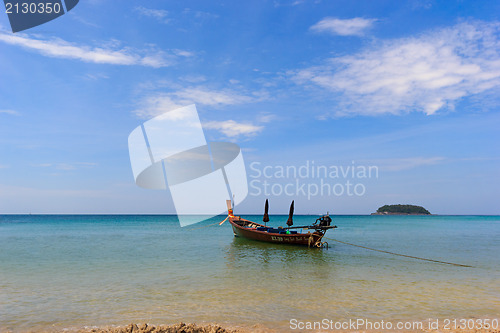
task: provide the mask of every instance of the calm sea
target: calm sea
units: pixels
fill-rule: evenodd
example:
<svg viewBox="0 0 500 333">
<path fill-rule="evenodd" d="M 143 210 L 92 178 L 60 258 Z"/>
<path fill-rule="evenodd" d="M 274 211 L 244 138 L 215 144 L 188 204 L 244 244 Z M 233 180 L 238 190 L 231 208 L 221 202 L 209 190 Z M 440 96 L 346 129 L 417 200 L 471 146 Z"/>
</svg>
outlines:
<svg viewBox="0 0 500 333">
<path fill-rule="evenodd" d="M 314 249 L 261 243 L 235 238 L 228 223 L 200 228 L 224 219 L 218 217 L 190 227 L 179 228 L 176 216 L 0 216 L 0 331 L 45 330 L 146 322 L 154 324 L 169 324 L 182 321 L 200 323 L 215 322 L 232 327 L 257 325 L 285 331 L 290 329 L 289 321 L 345 320 L 361 318 L 376 320 L 425 320 L 431 318 L 500 318 L 500 216 L 336 216 L 333 221 L 339 228 L 327 234 L 331 238 L 384 250 L 474 266 L 467 268 L 421 261 L 389 255 L 330 241 L 330 249 Z M 315 220 L 315 216 L 295 216 L 295 225 L 306 224 Z M 286 220 L 286 216 L 271 216 L 272 225 L 282 225 Z M 242 216 L 259 222 L 262 216 Z"/>
</svg>

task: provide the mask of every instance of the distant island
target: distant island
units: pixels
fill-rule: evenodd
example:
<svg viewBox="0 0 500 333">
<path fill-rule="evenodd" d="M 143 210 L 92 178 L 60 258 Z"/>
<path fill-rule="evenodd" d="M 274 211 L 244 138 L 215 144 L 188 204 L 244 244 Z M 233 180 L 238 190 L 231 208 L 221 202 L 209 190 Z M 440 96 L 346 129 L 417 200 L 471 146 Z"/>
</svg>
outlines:
<svg viewBox="0 0 500 333">
<path fill-rule="evenodd" d="M 420 206 L 405 204 L 399 204 L 395 205 L 385 205 L 379 208 L 378 208 L 376 212 L 370 215 L 432 215 L 429 211 L 424 208 Z"/>
</svg>

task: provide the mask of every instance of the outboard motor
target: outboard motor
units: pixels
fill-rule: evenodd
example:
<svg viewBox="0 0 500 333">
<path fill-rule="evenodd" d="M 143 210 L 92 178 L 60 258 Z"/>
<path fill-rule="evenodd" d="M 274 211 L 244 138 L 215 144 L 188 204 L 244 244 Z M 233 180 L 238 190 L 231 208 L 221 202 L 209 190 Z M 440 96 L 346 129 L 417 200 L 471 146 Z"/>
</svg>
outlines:
<svg viewBox="0 0 500 333">
<path fill-rule="evenodd" d="M 315 224 L 321 227 L 324 226 L 330 226 L 332 221 L 332 220 L 329 215 L 325 215 L 317 219 Z"/>
<path fill-rule="evenodd" d="M 332 221 L 332 220 L 329 215 L 324 215 L 326 216 L 323 216 L 321 223 L 320 221 L 320 226 L 330 226 Z"/>
</svg>

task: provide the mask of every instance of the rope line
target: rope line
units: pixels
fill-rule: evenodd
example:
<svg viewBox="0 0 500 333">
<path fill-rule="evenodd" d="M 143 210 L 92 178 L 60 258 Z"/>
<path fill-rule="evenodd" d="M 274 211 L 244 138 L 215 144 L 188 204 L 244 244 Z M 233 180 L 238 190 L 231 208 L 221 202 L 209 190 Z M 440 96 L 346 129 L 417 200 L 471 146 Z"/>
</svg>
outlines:
<svg viewBox="0 0 500 333">
<path fill-rule="evenodd" d="M 452 265 L 462 267 L 474 267 L 472 266 L 463 264 L 459 264 L 455 263 L 442 261 L 431 259 L 413 256 L 402 254 L 387 251 L 383 250 L 380 250 L 359 245 L 346 242 L 334 239 L 333 238 L 323 237 L 324 238 L 338 242 L 344 244 L 353 246 L 370 250 L 378 252 L 390 254 L 398 256 L 406 257 L 414 259 L 439 263 L 444 264 Z"/>
</svg>

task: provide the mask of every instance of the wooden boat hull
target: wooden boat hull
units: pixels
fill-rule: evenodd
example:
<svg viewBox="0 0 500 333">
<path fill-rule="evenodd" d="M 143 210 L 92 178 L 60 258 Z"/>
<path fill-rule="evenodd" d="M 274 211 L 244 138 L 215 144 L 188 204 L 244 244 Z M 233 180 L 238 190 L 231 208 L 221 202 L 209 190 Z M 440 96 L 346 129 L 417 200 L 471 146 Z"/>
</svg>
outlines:
<svg viewBox="0 0 500 333">
<path fill-rule="evenodd" d="M 283 234 L 257 230 L 257 227 L 265 227 L 263 225 L 243 219 L 237 216 L 229 216 L 229 221 L 232 227 L 235 236 L 258 241 L 282 244 L 288 244 L 308 246 L 313 247 L 313 246 L 318 247 L 324 234 L 316 231 L 314 232 L 291 234 Z"/>
</svg>

